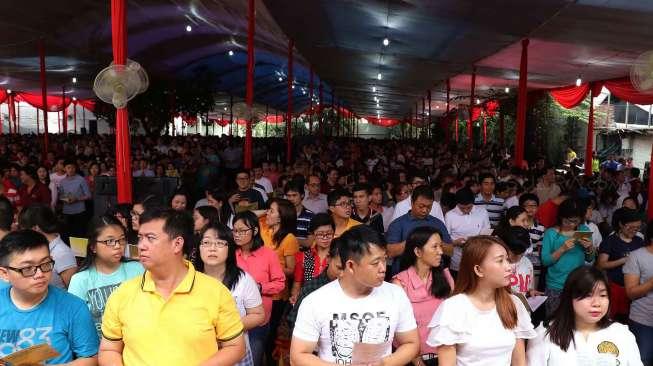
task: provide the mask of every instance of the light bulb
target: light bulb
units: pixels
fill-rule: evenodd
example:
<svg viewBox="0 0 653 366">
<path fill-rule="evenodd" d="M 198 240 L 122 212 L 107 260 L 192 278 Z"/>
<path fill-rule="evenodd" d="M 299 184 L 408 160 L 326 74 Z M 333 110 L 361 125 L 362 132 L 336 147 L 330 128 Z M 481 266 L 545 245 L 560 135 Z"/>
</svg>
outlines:
<svg viewBox="0 0 653 366">
<path fill-rule="evenodd" d="M 510 92 L 510 88 L 508 87 L 505 88 L 505 93 L 509 93 Z"/>
<path fill-rule="evenodd" d="M 378 91 L 377 90 L 377 89 L 374 85 L 372 88 L 373 93 L 374 92 Z"/>
<path fill-rule="evenodd" d="M 231 50 L 229 50 L 228 53 L 229 56 L 233 56 L 234 54 L 235 53 Z"/>
<path fill-rule="evenodd" d="M 186 29 L 187 32 L 191 32 L 192 30 L 192 29 L 191 25 L 187 25 L 185 29 Z"/>
<path fill-rule="evenodd" d="M 295 85 L 292 85 L 292 89 L 295 89 Z"/>
<path fill-rule="evenodd" d="M 576 80 L 576 86 L 581 86 L 582 82 L 582 78 L 581 80 L 580 74 Z"/>
<path fill-rule="evenodd" d="M 390 42 L 388 38 L 384 38 L 383 40 L 383 44 L 384 46 L 388 46 Z"/>
<path fill-rule="evenodd" d="M 227 111 L 227 107 L 222 108 L 225 110 L 223 111 Z"/>
<path fill-rule="evenodd" d="M 72 78 L 72 83 L 77 83 L 77 78 L 75 77 Z"/>
<path fill-rule="evenodd" d="M 382 74 L 380 73 L 377 74 L 377 79 L 380 80 L 382 80 Z"/>
<path fill-rule="evenodd" d="M 280 76 L 278 79 L 279 82 L 282 82 L 283 80 L 282 76 L 281 78 Z"/>
<path fill-rule="evenodd" d="M 480 99 L 476 99 L 476 104 L 480 104 L 481 100 L 480 102 Z"/>
<path fill-rule="evenodd" d="M 78 100 L 77 99 L 77 98 L 73 96 L 72 99 L 74 101 Z"/>
<path fill-rule="evenodd" d="M 7 89 L 7 93 L 10 94 L 12 93 L 12 90 L 11 89 Z"/>
</svg>

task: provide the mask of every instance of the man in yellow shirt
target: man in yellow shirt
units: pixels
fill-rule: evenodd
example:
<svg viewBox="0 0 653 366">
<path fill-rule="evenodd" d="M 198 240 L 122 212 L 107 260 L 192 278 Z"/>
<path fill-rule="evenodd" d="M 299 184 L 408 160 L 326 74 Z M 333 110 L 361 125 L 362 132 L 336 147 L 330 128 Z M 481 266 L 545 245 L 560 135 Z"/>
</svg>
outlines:
<svg viewBox="0 0 653 366">
<path fill-rule="evenodd" d="M 329 207 L 329 212 L 334 221 L 336 227 L 335 229 L 334 238 L 338 238 L 345 232 L 354 226 L 361 225 L 361 223 L 351 218 L 353 204 L 352 195 L 347 189 L 339 188 L 328 193 L 327 200 Z"/>
<path fill-rule="evenodd" d="M 143 275 L 124 282 L 108 299 L 102 323 L 102 337 L 99 354 L 99 364 L 106 366 L 159 365 L 235 365 L 245 354 L 243 327 L 235 302 L 227 288 L 216 280 L 195 270 L 192 264 L 183 258 L 184 246 L 191 242 L 193 223 L 188 214 L 168 209 L 153 209 L 144 212 L 140 219 L 138 247 L 140 260 L 146 270 Z"/>
</svg>

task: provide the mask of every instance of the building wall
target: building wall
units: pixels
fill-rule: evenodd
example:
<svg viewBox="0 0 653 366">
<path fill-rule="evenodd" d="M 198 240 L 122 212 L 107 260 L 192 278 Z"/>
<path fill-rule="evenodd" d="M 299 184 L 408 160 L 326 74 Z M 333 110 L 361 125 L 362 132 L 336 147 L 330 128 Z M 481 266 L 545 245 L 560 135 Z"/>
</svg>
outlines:
<svg viewBox="0 0 653 366">
<path fill-rule="evenodd" d="M 632 153 L 633 161 L 633 165 L 643 170 L 646 163 L 650 161 L 651 155 L 651 149 L 653 145 L 653 135 L 633 135 L 631 142 Z"/>
</svg>

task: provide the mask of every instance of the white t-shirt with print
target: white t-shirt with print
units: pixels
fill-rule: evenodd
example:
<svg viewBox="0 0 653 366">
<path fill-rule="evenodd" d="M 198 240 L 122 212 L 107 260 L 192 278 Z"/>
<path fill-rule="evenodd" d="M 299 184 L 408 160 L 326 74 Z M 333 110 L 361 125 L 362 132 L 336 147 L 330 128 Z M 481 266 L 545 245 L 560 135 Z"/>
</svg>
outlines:
<svg viewBox="0 0 653 366">
<path fill-rule="evenodd" d="M 512 353 L 517 339 L 530 339 L 536 336 L 529 314 L 521 301 L 515 295 L 509 295 L 516 307 L 518 317 L 517 326 L 513 329 L 506 329 L 503 325 L 496 309 L 488 310 L 480 310 L 474 305 L 466 294 L 458 294 L 444 301 L 437 309 L 429 325 L 430 332 L 426 343 L 434 348 L 443 345 L 456 345 L 456 366 L 506 366 L 511 364 Z"/>
<path fill-rule="evenodd" d="M 533 266 L 530 260 L 526 256 L 522 256 L 519 262 L 516 263 L 514 273 L 510 277 L 510 285 L 513 293 L 520 293 L 525 295 L 528 291 L 534 288 L 533 277 Z"/>
<path fill-rule="evenodd" d="M 417 328 L 411 305 L 404 291 L 399 286 L 385 282 L 378 287 L 374 288 L 368 296 L 361 298 L 352 298 L 345 294 L 340 285 L 340 281 L 336 280 L 331 282 L 309 295 L 301 304 L 292 336 L 308 342 L 317 342 L 318 356 L 321 360 L 339 364 L 350 364 L 354 342 L 358 342 L 374 344 L 387 343 L 384 356 L 390 355 L 392 351 L 391 346 L 395 334 L 413 330 Z"/>
<path fill-rule="evenodd" d="M 559 346 L 551 342 L 545 328 L 541 324 L 536 330 L 538 336 L 528 342 L 527 351 L 527 361 L 528 366 L 564 365 L 587 366 L 606 366 L 610 365 L 629 366 L 641 366 L 642 363 L 634 335 L 629 331 L 627 326 L 619 323 L 613 323 L 604 329 L 589 334 L 587 340 L 579 333 L 575 331 L 574 338 L 575 342 L 571 342 L 566 352 L 561 350 Z"/>
</svg>

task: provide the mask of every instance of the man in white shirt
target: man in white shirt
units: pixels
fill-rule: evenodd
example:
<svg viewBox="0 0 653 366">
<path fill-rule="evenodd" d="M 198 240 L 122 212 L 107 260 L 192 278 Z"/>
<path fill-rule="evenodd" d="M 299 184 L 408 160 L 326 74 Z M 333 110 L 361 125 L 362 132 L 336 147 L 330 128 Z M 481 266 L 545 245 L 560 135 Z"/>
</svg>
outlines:
<svg viewBox="0 0 653 366">
<path fill-rule="evenodd" d="M 409 364 L 419 353 L 419 338 L 411 305 L 404 291 L 398 286 L 384 282 L 386 267 L 386 255 L 385 246 L 379 234 L 365 225 L 360 225 L 349 230 L 333 243 L 338 246 L 344 270 L 340 278 L 320 288 L 304 299 L 300 307 L 293 334 L 290 352 L 291 364 L 299 366 L 362 364 L 396 366 Z M 370 359 L 358 360 L 354 356 L 357 343 L 380 345 L 379 353 Z M 393 341 L 396 348 L 394 354 L 392 350 Z M 317 349 L 317 356 L 312 353 Z"/>
<path fill-rule="evenodd" d="M 309 210 L 316 214 L 321 213 L 326 213 L 328 209 L 327 196 L 320 192 L 321 186 L 321 178 L 316 175 L 310 175 L 308 179 L 307 188 L 308 194 L 304 197 L 303 202 L 303 206 Z"/>
<path fill-rule="evenodd" d="M 467 188 L 463 188 L 456 192 L 456 207 L 447 213 L 445 219 L 445 224 L 452 239 L 453 249 L 453 254 L 451 259 L 450 270 L 455 273 L 459 270 L 460 261 L 462 257 L 462 249 L 468 237 L 484 234 L 490 234 L 491 231 L 488 213 L 485 208 L 474 204 L 475 197 L 472 191 Z"/>
<path fill-rule="evenodd" d="M 542 203 L 559 195 L 561 191 L 560 187 L 555 183 L 556 177 L 554 168 L 549 167 L 546 170 L 545 174 L 541 176 L 539 183 L 536 185 L 535 192 Z"/>
<path fill-rule="evenodd" d="M 255 183 L 263 187 L 266 194 L 267 195 L 269 196 L 273 191 L 272 183 L 271 182 L 267 177 L 263 176 L 263 168 L 260 166 L 253 168 L 254 179 L 255 177 Z"/>
<path fill-rule="evenodd" d="M 410 194 L 409 192 L 409 196 L 405 199 L 397 203 L 394 209 L 392 217 L 390 221 L 391 222 L 402 216 L 407 213 L 411 209 L 412 203 Z M 434 201 L 430 211 L 430 215 L 444 222 L 444 216 L 439 202 Z M 409 186 L 411 191 L 417 187 L 421 185 L 427 184 L 425 177 L 418 175 L 414 175 L 411 180 L 411 184 Z"/>
</svg>

